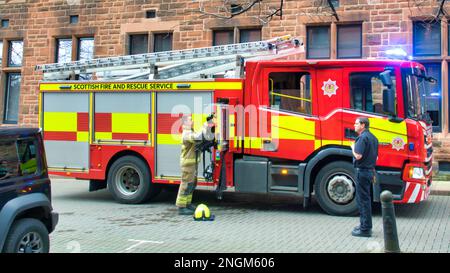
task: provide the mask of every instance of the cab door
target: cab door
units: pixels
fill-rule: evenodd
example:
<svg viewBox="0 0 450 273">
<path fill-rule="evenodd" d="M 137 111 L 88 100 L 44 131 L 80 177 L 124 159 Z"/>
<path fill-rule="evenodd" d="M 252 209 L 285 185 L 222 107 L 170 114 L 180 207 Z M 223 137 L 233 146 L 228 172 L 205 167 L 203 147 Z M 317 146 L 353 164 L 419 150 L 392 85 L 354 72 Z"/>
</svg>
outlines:
<svg viewBox="0 0 450 273">
<path fill-rule="evenodd" d="M 343 132 L 342 129 L 342 105 L 343 97 L 348 88 L 343 84 L 342 68 L 336 68 L 334 69 L 317 69 L 318 109 L 318 114 L 320 118 L 321 136 L 320 142 L 316 143 L 316 149 L 332 145 L 342 145 Z"/>
<path fill-rule="evenodd" d="M 320 129 L 317 116 L 316 89 L 314 83 L 315 71 L 310 67 L 278 67 L 274 68 L 263 68 L 261 76 L 262 80 L 253 97 L 254 104 L 258 106 L 257 120 L 254 119 L 249 122 L 254 128 L 247 128 L 250 138 L 249 142 L 243 144 L 251 147 L 250 152 L 253 154 L 271 158 L 275 158 L 295 160 L 303 160 L 315 150 L 315 143 L 320 133 Z M 252 136 L 256 127 L 256 137 Z"/>
</svg>

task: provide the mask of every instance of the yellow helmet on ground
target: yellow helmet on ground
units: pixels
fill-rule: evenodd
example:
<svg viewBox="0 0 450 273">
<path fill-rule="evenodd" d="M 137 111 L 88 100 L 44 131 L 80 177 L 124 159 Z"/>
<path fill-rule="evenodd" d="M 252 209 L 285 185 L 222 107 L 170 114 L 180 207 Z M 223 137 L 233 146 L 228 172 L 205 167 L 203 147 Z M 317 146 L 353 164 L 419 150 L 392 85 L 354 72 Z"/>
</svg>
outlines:
<svg viewBox="0 0 450 273">
<path fill-rule="evenodd" d="M 194 213 L 194 220 L 201 221 L 210 221 L 214 220 L 214 215 L 211 215 L 211 213 L 208 207 L 204 204 L 201 204 L 197 206 Z"/>
</svg>

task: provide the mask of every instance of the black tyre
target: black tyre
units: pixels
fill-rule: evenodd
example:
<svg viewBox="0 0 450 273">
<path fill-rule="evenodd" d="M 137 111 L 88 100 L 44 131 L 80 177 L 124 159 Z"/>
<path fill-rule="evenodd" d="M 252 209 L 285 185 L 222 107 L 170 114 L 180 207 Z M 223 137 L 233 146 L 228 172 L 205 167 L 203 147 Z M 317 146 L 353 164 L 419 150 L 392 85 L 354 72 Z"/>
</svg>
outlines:
<svg viewBox="0 0 450 273">
<path fill-rule="evenodd" d="M 349 216 L 358 214 L 358 209 L 356 201 L 356 191 L 355 182 L 356 180 L 354 168 L 351 163 L 343 161 L 337 161 L 324 166 L 319 172 L 315 180 L 315 184 L 314 186 L 316 198 L 321 208 L 327 213 L 331 215 L 344 216 Z"/>
<path fill-rule="evenodd" d="M 124 156 L 113 163 L 109 171 L 107 180 L 108 188 L 116 201 L 127 204 L 137 204 L 142 203 L 156 196 L 161 190 L 160 186 L 151 182 L 151 177 L 149 168 L 142 160 L 134 156 Z"/>
<path fill-rule="evenodd" d="M 14 222 L 8 234 L 4 247 L 3 252 L 8 253 L 49 253 L 49 234 L 47 229 L 44 224 L 40 221 L 36 219 L 30 218 L 24 218 Z"/>
</svg>

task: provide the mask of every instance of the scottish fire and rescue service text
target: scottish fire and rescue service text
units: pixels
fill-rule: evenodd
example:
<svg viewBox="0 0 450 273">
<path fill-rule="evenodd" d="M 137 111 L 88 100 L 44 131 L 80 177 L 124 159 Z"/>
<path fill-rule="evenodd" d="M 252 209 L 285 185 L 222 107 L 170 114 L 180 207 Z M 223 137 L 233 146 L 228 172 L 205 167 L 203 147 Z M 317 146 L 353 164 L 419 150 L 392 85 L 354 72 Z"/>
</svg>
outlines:
<svg viewBox="0 0 450 273">
<path fill-rule="evenodd" d="M 85 84 L 73 84 L 73 90 L 115 90 L 119 91 L 124 90 L 152 90 L 169 89 L 173 89 L 173 83 L 113 83 L 89 83 Z"/>
<path fill-rule="evenodd" d="M 174 265 L 175 269 L 192 269 L 196 268 L 205 271 L 208 267 L 221 268 L 275 268 L 275 263 L 274 258 L 255 258 L 251 257 L 237 258 L 228 257 L 224 258 L 218 258 L 217 260 L 199 259 L 191 259 L 182 257 L 181 259 L 176 259 Z"/>
</svg>

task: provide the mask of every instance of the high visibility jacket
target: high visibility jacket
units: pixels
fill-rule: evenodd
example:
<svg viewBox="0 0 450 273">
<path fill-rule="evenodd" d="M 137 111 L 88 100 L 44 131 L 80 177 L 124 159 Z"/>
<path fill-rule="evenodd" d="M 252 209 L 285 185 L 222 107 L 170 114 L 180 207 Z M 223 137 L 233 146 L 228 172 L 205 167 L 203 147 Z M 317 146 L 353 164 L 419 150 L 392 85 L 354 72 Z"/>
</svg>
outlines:
<svg viewBox="0 0 450 273">
<path fill-rule="evenodd" d="M 200 142 L 205 139 L 213 139 L 214 137 L 212 133 L 208 129 L 207 131 L 208 125 L 206 122 L 203 127 L 201 132 L 195 133 L 192 128 L 184 126 L 182 134 L 182 143 L 180 159 L 180 164 L 181 168 L 192 167 L 200 161 L 200 152 L 196 153 L 196 144 Z M 196 158 L 197 155 L 197 160 Z"/>
<path fill-rule="evenodd" d="M 183 168 L 189 167 L 193 167 L 200 159 L 200 153 L 196 153 L 195 148 L 197 143 L 202 140 L 203 130 L 198 133 L 194 132 L 192 128 L 184 126 L 182 134 L 182 143 L 180 159 L 180 166 Z M 197 155 L 197 160 L 195 159 Z"/>
</svg>

